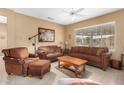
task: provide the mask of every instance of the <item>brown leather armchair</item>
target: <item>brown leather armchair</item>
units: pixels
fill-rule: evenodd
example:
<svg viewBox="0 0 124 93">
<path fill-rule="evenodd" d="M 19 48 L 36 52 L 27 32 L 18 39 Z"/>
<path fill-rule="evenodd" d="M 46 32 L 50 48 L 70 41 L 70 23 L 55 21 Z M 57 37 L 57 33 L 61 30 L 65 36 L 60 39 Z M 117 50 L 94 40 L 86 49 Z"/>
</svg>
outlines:
<svg viewBox="0 0 124 93">
<path fill-rule="evenodd" d="M 2 51 L 4 54 L 5 55 L 3 59 L 5 61 L 5 65 L 6 71 L 8 74 L 14 73 L 12 74 L 17 74 L 26 76 L 27 74 L 28 69 L 28 65 L 30 62 L 34 62 L 40 59 L 34 54 L 30 54 L 28 53 L 28 49 L 25 47 L 19 47 L 17 48 L 3 49 Z"/>
</svg>

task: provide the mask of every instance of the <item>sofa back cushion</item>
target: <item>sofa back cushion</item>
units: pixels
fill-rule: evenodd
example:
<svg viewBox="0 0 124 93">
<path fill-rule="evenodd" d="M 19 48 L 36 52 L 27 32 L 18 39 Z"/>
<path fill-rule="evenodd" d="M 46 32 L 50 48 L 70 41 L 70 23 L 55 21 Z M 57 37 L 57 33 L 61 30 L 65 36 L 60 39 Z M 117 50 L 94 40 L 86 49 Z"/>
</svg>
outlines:
<svg viewBox="0 0 124 93">
<path fill-rule="evenodd" d="M 103 53 L 108 52 L 108 49 L 107 48 L 103 48 L 93 47 L 86 47 L 80 46 L 76 46 L 71 48 L 71 52 L 76 53 L 81 53 L 90 55 L 99 56 Z"/>
<path fill-rule="evenodd" d="M 79 47 L 79 53 L 82 53 L 92 55 L 96 55 L 98 49 L 94 47 Z"/>
<path fill-rule="evenodd" d="M 43 47 L 41 48 L 40 49 L 40 50 L 45 52 L 46 53 L 50 52 L 49 51 L 49 48 L 47 47 Z"/>
<path fill-rule="evenodd" d="M 58 46 L 54 45 L 50 46 L 42 46 L 38 47 L 38 50 L 41 50 L 47 53 L 52 53 L 60 51 L 57 49 L 60 49 Z"/>
<path fill-rule="evenodd" d="M 51 53 L 56 52 L 57 46 L 55 45 L 51 46 L 49 46 L 49 52 Z"/>
<path fill-rule="evenodd" d="M 29 56 L 28 49 L 25 47 L 20 47 L 18 48 L 14 48 L 10 49 L 10 56 L 14 58 L 20 58 L 18 59 L 28 58 Z"/>
<path fill-rule="evenodd" d="M 108 52 L 108 48 L 99 48 L 96 55 L 99 56 L 100 56 L 104 53 Z"/>
<path fill-rule="evenodd" d="M 71 47 L 71 52 L 74 53 L 78 53 L 79 51 L 79 47 L 78 46 L 75 46 Z"/>
</svg>

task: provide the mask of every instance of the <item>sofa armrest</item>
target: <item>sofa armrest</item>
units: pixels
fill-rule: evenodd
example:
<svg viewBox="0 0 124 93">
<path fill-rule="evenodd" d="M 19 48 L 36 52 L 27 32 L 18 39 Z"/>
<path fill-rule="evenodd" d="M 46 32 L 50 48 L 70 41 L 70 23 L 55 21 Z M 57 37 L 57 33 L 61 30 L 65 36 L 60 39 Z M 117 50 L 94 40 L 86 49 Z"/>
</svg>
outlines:
<svg viewBox="0 0 124 93">
<path fill-rule="evenodd" d="M 104 53 L 101 55 L 102 61 L 102 66 L 103 70 L 105 70 L 109 67 L 110 59 L 110 58 L 112 54 L 109 52 L 108 53 Z"/>
<path fill-rule="evenodd" d="M 109 58 L 113 55 L 112 54 L 111 52 L 106 52 L 108 53 L 104 53 L 100 56 L 103 58 L 106 58 L 111 59 Z"/>
<path fill-rule="evenodd" d="M 36 53 L 40 59 L 45 59 L 47 56 L 47 52 L 38 50 Z"/>
<path fill-rule="evenodd" d="M 108 52 L 106 53 L 101 54 L 104 56 L 110 56 L 111 58 L 112 54 L 111 52 Z"/>
<path fill-rule="evenodd" d="M 7 57 L 5 57 L 2 59 L 6 62 L 16 64 L 24 64 L 25 63 L 23 59 L 18 59 Z"/>
<path fill-rule="evenodd" d="M 61 52 L 62 54 L 62 48 L 61 47 L 57 47 L 56 50 L 56 52 Z"/>
</svg>

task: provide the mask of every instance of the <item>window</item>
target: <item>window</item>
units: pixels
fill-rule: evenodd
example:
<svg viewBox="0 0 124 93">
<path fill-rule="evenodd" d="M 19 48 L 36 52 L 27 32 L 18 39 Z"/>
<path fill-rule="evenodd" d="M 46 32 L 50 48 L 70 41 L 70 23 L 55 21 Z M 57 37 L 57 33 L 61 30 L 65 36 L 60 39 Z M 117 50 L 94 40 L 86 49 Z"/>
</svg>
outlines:
<svg viewBox="0 0 124 93">
<path fill-rule="evenodd" d="M 7 48 L 7 17 L 3 16 L 0 15 L 0 44 L 1 42 L 0 46 L 0 56 L 4 54 L 2 53 L 1 52 L 2 50 L 6 48 Z"/>
<path fill-rule="evenodd" d="M 110 49 L 114 49 L 115 37 L 115 22 L 111 22 L 109 23 L 101 24 L 92 26 L 86 27 L 76 30 L 76 36 L 75 34 L 76 41 L 76 45 L 80 46 L 84 46 L 97 47 L 108 47 Z"/>
</svg>

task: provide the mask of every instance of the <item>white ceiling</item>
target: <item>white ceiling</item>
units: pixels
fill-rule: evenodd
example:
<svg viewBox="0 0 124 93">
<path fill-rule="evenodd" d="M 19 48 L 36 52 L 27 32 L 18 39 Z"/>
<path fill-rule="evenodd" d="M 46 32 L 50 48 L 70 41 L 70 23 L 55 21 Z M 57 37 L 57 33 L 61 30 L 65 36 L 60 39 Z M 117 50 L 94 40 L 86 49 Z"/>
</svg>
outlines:
<svg viewBox="0 0 124 93">
<path fill-rule="evenodd" d="M 56 23 L 64 25 L 68 25 L 74 23 L 88 19 L 98 16 L 99 16 L 109 13 L 114 12 L 120 10 L 120 8 L 84 8 L 81 12 L 77 13 L 84 16 L 76 16 L 74 20 L 71 19 L 73 19 L 72 16 L 68 15 L 70 14 L 65 12 L 65 11 L 69 12 L 73 9 L 71 8 L 11 8 L 11 10 L 14 10 L 16 12 L 31 16 L 42 19 L 50 21 Z M 50 19 L 48 18 L 49 16 L 50 18 Z"/>
</svg>

